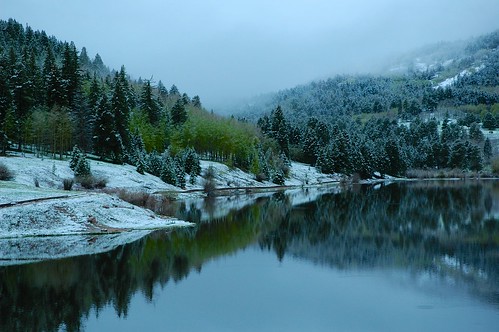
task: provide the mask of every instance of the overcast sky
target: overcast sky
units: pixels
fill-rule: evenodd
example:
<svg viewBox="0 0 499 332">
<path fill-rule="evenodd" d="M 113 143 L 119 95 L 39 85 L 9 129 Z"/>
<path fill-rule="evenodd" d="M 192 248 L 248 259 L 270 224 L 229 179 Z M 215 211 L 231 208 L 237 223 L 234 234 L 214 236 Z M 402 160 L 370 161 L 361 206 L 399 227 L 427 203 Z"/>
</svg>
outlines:
<svg viewBox="0 0 499 332">
<path fill-rule="evenodd" d="M 431 43 L 464 39 L 499 29 L 499 0 L 247 0 L 114 0 L 0 0 L 0 19 L 12 18 L 37 30 L 44 30 L 62 40 L 73 41 L 80 50 L 85 45 L 91 58 L 98 52 L 109 67 L 118 69 L 123 63 L 131 77 L 153 78 L 156 82 L 161 79 L 168 88 L 174 83 L 190 96 L 199 95 L 206 107 L 213 108 L 225 101 L 286 88 L 315 79 L 346 72 L 365 72 L 379 64 L 387 56 Z"/>
</svg>

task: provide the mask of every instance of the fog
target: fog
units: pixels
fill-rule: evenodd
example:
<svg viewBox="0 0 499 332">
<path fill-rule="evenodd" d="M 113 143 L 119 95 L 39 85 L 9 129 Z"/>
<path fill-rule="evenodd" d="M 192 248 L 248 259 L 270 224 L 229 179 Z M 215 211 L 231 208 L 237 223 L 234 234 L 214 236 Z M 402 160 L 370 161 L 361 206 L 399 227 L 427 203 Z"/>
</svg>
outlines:
<svg viewBox="0 0 499 332">
<path fill-rule="evenodd" d="M 153 78 L 156 82 L 160 80 L 168 87 L 175 84 L 190 96 L 199 95 L 205 107 L 215 108 L 237 99 L 290 87 L 339 73 L 362 73 L 377 70 L 387 57 L 431 43 L 464 39 L 493 31 L 499 28 L 499 0 L 420 0 L 416 1 L 398 0 L 302 0 L 255 0 L 247 1 L 225 0 L 185 0 L 181 1 L 137 0 L 106 1 L 98 0 L 0 0 L 0 19 L 12 18 L 37 30 L 44 30 L 62 40 L 73 41 L 80 50 L 84 45 L 92 58 L 98 52 L 109 67 L 118 69 L 123 63 L 131 77 Z"/>
</svg>

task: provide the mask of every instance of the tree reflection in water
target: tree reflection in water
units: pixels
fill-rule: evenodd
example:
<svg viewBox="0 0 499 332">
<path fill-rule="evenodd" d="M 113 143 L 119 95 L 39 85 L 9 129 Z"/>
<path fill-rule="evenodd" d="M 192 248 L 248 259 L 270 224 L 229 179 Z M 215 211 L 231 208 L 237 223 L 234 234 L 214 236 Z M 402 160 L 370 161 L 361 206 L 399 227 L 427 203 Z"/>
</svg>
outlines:
<svg viewBox="0 0 499 332">
<path fill-rule="evenodd" d="M 80 330 L 82 319 L 95 312 L 97 316 L 104 306 L 113 305 L 118 316 L 127 316 L 131 297 L 140 291 L 149 302 L 153 300 L 155 287 L 163 287 L 169 282 L 180 282 L 194 270 L 201 274 L 203 264 L 216 258 L 255 244 L 264 250 L 273 250 L 281 261 L 287 254 L 337 269 L 400 268 L 416 273 L 428 273 L 435 277 L 449 278 L 465 284 L 475 296 L 499 306 L 499 182 L 418 182 L 383 186 L 377 190 L 372 186 L 361 186 L 336 194 L 324 194 L 312 202 L 293 206 L 289 197 L 283 193 L 259 199 L 243 208 L 230 210 L 223 217 L 216 214 L 218 201 L 209 201 L 199 207 L 180 204 L 175 211 L 168 209 L 178 217 L 199 222 L 197 228 L 156 233 L 107 253 L 0 268 L 0 331 L 34 330 L 58 330 L 62 325 L 69 331 Z M 207 211 L 216 219 L 201 222 L 201 215 Z"/>
</svg>

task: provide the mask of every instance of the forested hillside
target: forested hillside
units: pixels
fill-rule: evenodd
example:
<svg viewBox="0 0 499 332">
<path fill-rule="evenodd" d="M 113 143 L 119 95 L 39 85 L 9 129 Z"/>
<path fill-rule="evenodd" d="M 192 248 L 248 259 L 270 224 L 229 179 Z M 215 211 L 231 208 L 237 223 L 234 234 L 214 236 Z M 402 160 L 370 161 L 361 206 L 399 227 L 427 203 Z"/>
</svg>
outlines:
<svg viewBox="0 0 499 332">
<path fill-rule="evenodd" d="M 315 164 L 325 173 L 338 172 L 348 174 L 357 173 L 363 177 L 371 177 L 376 171 L 382 174 L 405 175 L 409 169 L 455 169 L 480 171 L 492 161 L 493 171 L 499 171 L 497 163 L 493 160 L 497 152 L 497 139 L 493 132 L 499 125 L 499 31 L 472 41 L 462 48 L 459 58 L 448 58 L 457 54 L 455 48 L 452 53 L 437 52 L 440 60 L 425 64 L 416 59 L 413 66 L 407 66 L 407 72 L 382 76 L 359 75 L 355 76 L 343 75 L 286 90 L 258 99 L 243 107 L 242 116 L 257 122 L 263 132 L 279 141 L 282 150 L 293 159 Z M 281 123 L 279 130 L 274 123 Z"/>
<path fill-rule="evenodd" d="M 307 117 L 313 116 L 328 121 L 342 115 L 350 115 L 396 111 L 399 117 L 408 117 L 425 112 L 432 112 L 439 108 L 453 108 L 477 110 L 476 106 L 487 106 L 494 114 L 499 112 L 499 41 L 499 31 L 473 40 L 460 48 L 459 57 L 456 49 L 440 51 L 423 49 L 429 53 L 422 63 L 424 54 L 414 54 L 410 63 L 407 59 L 400 63 L 395 63 L 390 71 L 381 76 L 365 75 L 343 75 L 284 90 L 259 98 L 255 98 L 245 105 L 235 109 L 244 116 L 255 119 L 280 105 L 293 123 L 305 123 Z"/>
<path fill-rule="evenodd" d="M 190 97 L 173 85 L 168 90 L 161 81 L 130 79 L 123 65 L 119 71 L 109 69 L 98 54 L 91 60 L 84 47 L 79 51 L 73 42 L 62 42 L 42 31 L 35 31 L 12 20 L 0 22 L 0 153 L 6 154 L 9 149 L 62 158 L 70 152 L 93 154 L 102 159 L 116 163 L 127 163 L 136 165 L 139 172 L 145 171 L 161 177 L 167 182 L 181 186 L 185 185 L 185 173 L 200 172 L 199 167 L 192 166 L 200 156 L 239 167 L 267 179 L 282 179 L 284 171 L 276 171 L 276 165 L 283 165 L 272 142 L 261 135 L 255 125 L 220 117 L 204 110 L 199 96 Z"/>
</svg>

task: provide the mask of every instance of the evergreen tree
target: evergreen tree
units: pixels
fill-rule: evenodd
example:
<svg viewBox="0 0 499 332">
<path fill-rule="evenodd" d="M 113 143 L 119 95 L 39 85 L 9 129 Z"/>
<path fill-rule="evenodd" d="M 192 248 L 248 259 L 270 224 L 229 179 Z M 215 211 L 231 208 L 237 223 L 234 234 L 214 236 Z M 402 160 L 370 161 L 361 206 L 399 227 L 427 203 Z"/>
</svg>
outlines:
<svg viewBox="0 0 499 332">
<path fill-rule="evenodd" d="M 70 158 L 69 166 L 71 170 L 75 171 L 76 167 L 78 164 L 80 157 L 81 153 L 82 153 L 80 149 L 79 149 L 77 145 L 76 144 L 73 148 L 71 155 L 71 160 Z"/>
<path fill-rule="evenodd" d="M 148 156 L 146 164 L 146 171 L 149 173 L 158 177 L 160 177 L 162 172 L 163 164 L 162 158 L 155 151 Z"/>
<path fill-rule="evenodd" d="M 192 103 L 194 107 L 200 108 L 202 107 L 200 99 L 201 98 L 197 95 L 192 98 Z"/>
<path fill-rule="evenodd" d="M 284 153 L 287 158 L 289 158 L 289 133 L 287 124 L 281 107 L 277 105 L 277 108 L 272 112 L 271 117 L 271 129 L 272 135 L 277 141 L 280 147 L 280 151 Z"/>
<path fill-rule="evenodd" d="M 100 99 L 102 95 L 101 86 L 99 82 L 95 73 L 94 73 L 92 81 L 90 87 L 88 97 L 88 105 L 89 109 L 93 111 L 94 113 L 98 105 Z"/>
<path fill-rule="evenodd" d="M 162 161 L 162 165 L 160 177 L 164 182 L 173 185 L 177 186 L 177 179 L 176 166 L 174 161 L 172 157 L 170 156 L 168 151 L 163 154 Z"/>
<path fill-rule="evenodd" d="M 144 157 L 141 153 L 137 158 L 136 165 L 136 170 L 138 173 L 143 175 L 145 172 L 146 168 L 145 159 L 144 161 Z"/>
<path fill-rule="evenodd" d="M 51 108 L 55 105 L 63 105 L 62 86 L 60 73 L 56 63 L 54 55 L 50 47 L 47 50 L 47 55 L 45 59 L 43 70 L 45 91 L 46 91 L 46 105 Z"/>
<path fill-rule="evenodd" d="M 152 88 L 149 80 L 146 80 L 144 85 L 143 85 L 140 102 L 140 106 L 141 110 L 145 112 L 148 116 L 149 122 L 154 125 L 158 123 L 160 118 L 160 107 L 157 101 L 153 96 L 152 92 Z"/>
<path fill-rule="evenodd" d="M 483 128 L 490 130 L 494 130 L 497 126 L 494 117 L 490 111 L 488 111 L 485 115 L 483 119 Z"/>
<path fill-rule="evenodd" d="M 490 139 L 488 137 L 485 139 L 483 153 L 484 151 L 484 156 L 487 161 L 489 161 L 492 156 L 492 147 Z"/>
<path fill-rule="evenodd" d="M 89 162 L 86 159 L 86 155 L 82 153 L 80 153 L 78 160 L 78 162 L 74 170 L 75 177 L 84 177 L 90 175 L 91 175 L 91 171 Z"/>
<path fill-rule="evenodd" d="M 186 182 L 186 178 L 185 180 L 186 175 L 185 166 L 182 157 L 178 155 L 174 159 L 174 166 L 176 177 L 176 185 L 182 188 L 185 188 Z"/>
<path fill-rule="evenodd" d="M 158 83 L 157 90 L 158 88 L 158 93 L 160 98 L 165 99 L 168 97 L 168 91 L 164 85 L 161 80 Z"/>
<path fill-rule="evenodd" d="M 120 74 L 116 73 L 114 81 L 114 88 L 111 101 L 111 112 L 114 117 L 114 121 L 116 133 L 118 136 L 118 140 L 122 143 L 125 148 L 127 148 L 129 144 L 129 133 L 128 129 L 129 115 L 129 106 L 127 100 L 123 76 L 125 74 Z"/>
<path fill-rule="evenodd" d="M 172 125 L 175 127 L 179 127 L 184 124 L 187 120 L 187 112 L 183 103 L 180 99 L 175 102 L 175 103 L 171 110 L 171 117 Z"/>
<path fill-rule="evenodd" d="M 468 165 L 470 170 L 474 171 L 478 171 L 482 170 L 483 166 L 483 160 L 481 151 L 479 147 L 475 145 L 470 144 L 467 149 L 466 156 L 467 161 L 468 159 Z"/>
<path fill-rule="evenodd" d="M 94 142 L 94 152 L 103 159 L 108 158 L 118 163 L 123 159 L 123 147 L 120 136 L 115 127 L 115 115 L 111 112 L 109 103 L 105 94 L 103 96 L 98 107 L 94 127 L 93 144 Z"/>
<path fill-rule="evenodd" d="M 79 90 L 80 86 L 80 78 L 78 58 L 76 48 L 73 43 L 70 45 L 66 43 L 64 50 L 62 66 L 61 71 L 61 88 L 63 92 L 62 99 L 62 105 L 72 108 L 76 106 L 76 94 L 80 92 Z"/>
<path fill-rule="evenodd" d="M 467 154 L 467 150 L 466 145 L 462 142 L 459 141 L 452 145 L 450 152 L 448 166 L 452 168 L 459 168 L 464 169 L 468 168 L 468 162 L 466 158 Z"/>
<path fill-rule="evenodd" d="M 474 122 L 470 124 L 469 131 L 469 137 L 470 139 L 475 141 L 480 142 L 484 140 L 484 136 L 482 132 L 479 124 L 475 122 Z"/>
<path fill-rule="evenodd" d="M 178 96 L 176 97 L 180 96 L 180 93 L 178 89 L 175 84 L 173 84 L 170 89 L 170 90 L 169 94 L 173 96 Z"/>
<path fill-rule="evenodd" d="M 185 172 L 188 174 L 201 175 L 201 168 L 199 158 L 197 154 L 193 148 L 188 148 L 183 151 L 183 162 L 185 166 Z"/>
</svg>

